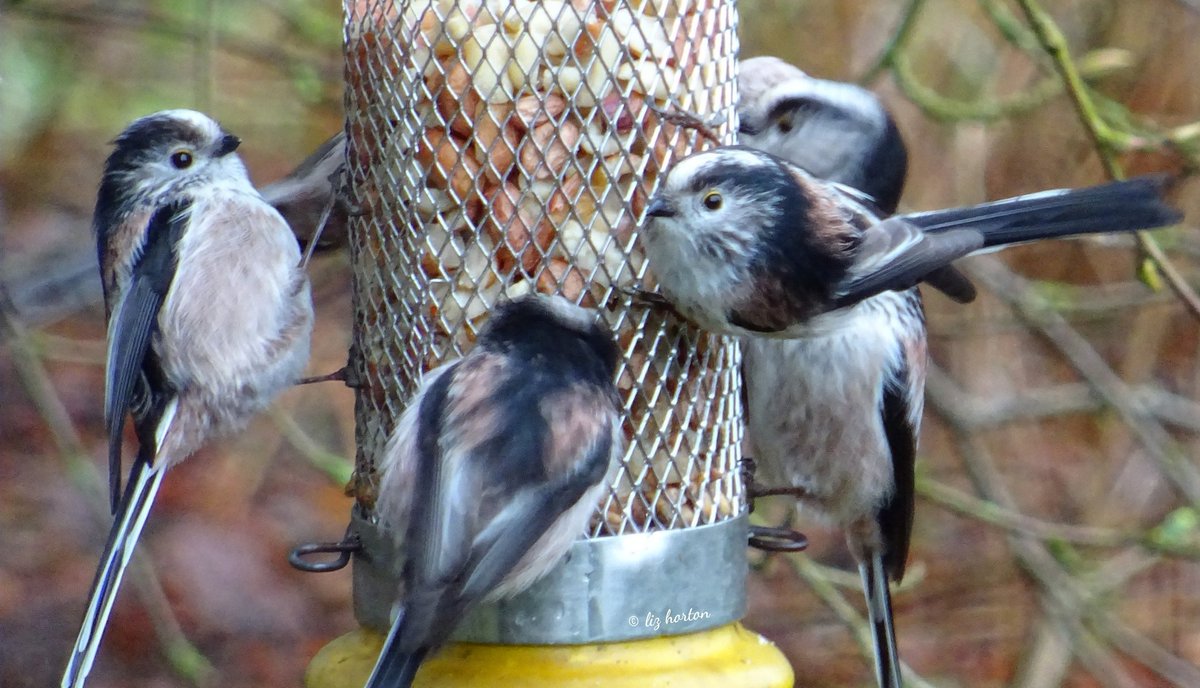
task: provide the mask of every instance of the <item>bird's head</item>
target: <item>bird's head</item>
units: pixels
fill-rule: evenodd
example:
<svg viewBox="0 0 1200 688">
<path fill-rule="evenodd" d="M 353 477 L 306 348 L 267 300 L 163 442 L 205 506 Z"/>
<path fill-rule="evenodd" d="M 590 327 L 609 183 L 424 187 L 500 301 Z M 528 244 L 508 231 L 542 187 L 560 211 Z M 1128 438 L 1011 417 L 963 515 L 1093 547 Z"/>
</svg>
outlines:
<svg viewBox="0 0 1200 688">
<path fill-rule="evenodd" d="M 145 202 L 157 204 L 171 195 L 191 186 L 213 182 L 250 186 L 243 164 L 235 153 L 241 139 L 224 131 L 216 121 L 198 112 L 180 109 L 157 112 L 134 121 L 114 140 L 115 148 L 107 159 L 97 209 L 97 216 Z"/>
<path fill-rule="evenodd" d="M 799 76 L 781 81 L 766 89 L 750 88 L 753 98 L 743 97 L 739 109 L 739 143 L 772 153 L 800 167 L 816 177 L 840 183 L 867 193 L 886 214 L 894 213 L 902 192 L 907 169 L 907 149 L 892 117 L 873 93 L 853 84 Z M 743 66 L 738 83 L 755 82 L 755 73 Z"/>
<path fill-rule="evenodd" d="M 689 156 L 671 168 L 658 191 L 647 204 L 644 237 L 657 275 L 669 270 L 675 261 L 683 271 L 702 274 L 709 269 L 743 266 L 751 259 L 765 230 L 777 224 L 790 196 L 795 194 L 795 183 L 778 161 L 763 153 L 739 146 L 727 146 Z"/>
</svg>

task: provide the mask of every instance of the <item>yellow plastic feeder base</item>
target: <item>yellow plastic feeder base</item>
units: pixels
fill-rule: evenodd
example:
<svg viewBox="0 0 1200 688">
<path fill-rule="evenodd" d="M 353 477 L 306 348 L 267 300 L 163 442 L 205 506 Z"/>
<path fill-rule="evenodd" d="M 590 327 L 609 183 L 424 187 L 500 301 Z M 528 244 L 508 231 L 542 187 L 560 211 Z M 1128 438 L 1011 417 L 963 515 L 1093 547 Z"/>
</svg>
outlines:
<svg viewBox="0 0 1200 688">
<path fill-rule="evenodd" d="M 771 642 L 736 623 L 692 634 L 604 644 L 543 646 L 452 643 L 427 659 L 416 676 L 414 688 L 473 688 L 508 685 L 530 688 L 664 688 L 669 687 L 692 688 L 792 688 L 794 680 L 793 670 L 780 650 Z M 305 675 L 305 688 L 362 688 L 376 661 L 385 637 L 373 631 L 359 629 L 335 639 L 319 651 L 310 664 Z"/>
</svg>

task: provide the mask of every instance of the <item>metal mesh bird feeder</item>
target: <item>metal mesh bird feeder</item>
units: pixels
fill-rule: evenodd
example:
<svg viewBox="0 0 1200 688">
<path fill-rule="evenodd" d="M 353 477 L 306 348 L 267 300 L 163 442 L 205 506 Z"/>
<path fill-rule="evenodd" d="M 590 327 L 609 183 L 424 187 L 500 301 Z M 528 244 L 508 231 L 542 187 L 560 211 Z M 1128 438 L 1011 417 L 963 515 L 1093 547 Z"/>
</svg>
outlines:
<svg viewBox="0 0 1200 688">
<path fill-rule="evenodd" d="M 652 286 L 636 235 L 643 206 L 670 164 L 700 147 L 705 122 L 727 143 L 736 132 L 736 10 L 734 0 L 347 0 L 345 14 L 349 189 L 363 214 L 353 219 L 350 234 L 355 321 L 351 369 L 358 382 L 355 527 L 365 546 L 355 565 L 356 611 L 361 623 L 385 631 L 396 586 L 388 541 L 372 524 L 376 459 L 425 370 L 464 354 L 496 302 L 532 291 L 558 293 L 597 312 L 617 334 L 623 357 L 618 377 L 629 449 L 619 477 L 597 510 L 587 539 L 577 544 L 562 569 L 516 599 L 479 612 L 456 634 L 460 640 L 517 643 L 584 643 L 681 633 L 736 621 L 744 610 L 746 520 L 739 464 L 742 434 L 737 343 L 702 333 L 631 299 L 626 289 Z M 639 621 L 690 595 L 691 601 L 673 608 L 701 617 L 673 625 Z M 607 571 L 607 592 L 597 593 L 598 578 Z"/>
</svg>

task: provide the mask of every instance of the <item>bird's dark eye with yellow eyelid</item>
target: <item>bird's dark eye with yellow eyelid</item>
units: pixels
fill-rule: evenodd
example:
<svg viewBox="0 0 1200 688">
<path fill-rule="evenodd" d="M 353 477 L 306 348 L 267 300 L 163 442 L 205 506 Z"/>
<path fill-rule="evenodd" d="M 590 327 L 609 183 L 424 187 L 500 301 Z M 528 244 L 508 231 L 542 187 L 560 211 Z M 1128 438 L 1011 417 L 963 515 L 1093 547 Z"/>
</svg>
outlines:
<svg viewBox="0 0 1200 688">
<path fill-rule="evenodd" d="M 185 169 L 191 166 L 194 160 L 194 156 L 190 150 L 183 149 L 176 151 L 171 155 L 170 160 L 171 164 L 177 169 Z"/>
<path fill-rule="evenodd" d="M 721 208 L 723 203 L 723 199 L 720 193 L 715 191 L 711 191 L 706 193 L 702 201 L 705 208 L 711 211 L 717 210 Z"/>
<path fill-rule="evenodd" d="M 777 127 L 780 132 L 784 134 L 790 133 L 793 129 L 793 124 L 791 116 L 782 116 L 777 121 Z"/>
</svg>

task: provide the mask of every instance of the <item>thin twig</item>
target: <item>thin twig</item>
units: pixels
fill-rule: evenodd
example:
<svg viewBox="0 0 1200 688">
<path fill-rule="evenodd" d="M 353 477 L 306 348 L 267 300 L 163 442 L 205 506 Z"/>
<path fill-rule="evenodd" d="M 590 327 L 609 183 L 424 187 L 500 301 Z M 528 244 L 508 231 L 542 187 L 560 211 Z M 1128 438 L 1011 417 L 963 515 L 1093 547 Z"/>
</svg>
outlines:
<svg viewBox="0 0 1200 688">
<path fill-rule="evenodd" d="M 1193 464 L 1166 430 L 1138 401 L 1128 386 L 1113 371 L 1091 345 L 1058 314 L 1041 306 L 1036 295 L 1026 280 L 1011 271 L 998 259 L 988 256 L 980 256 L 961 265 L 971 277 L 986 285 L 1054 344 L 1089 385 L 1115 410 L 1166 476 L 1185 498 L 1194 504 L 1200 503 L 1200 470 Z"/>
<path fill-rule="evenodd" d="M 9 348 L 12 361 L 23 387 L 51 434 L 67 472 L 98 519 L 109 518 L 107 487 L 86 455 L 84 444 L 36 351 L 30 344 L 30 336 L 16 315 L 4 284 L 0 284 L 0 342 L 5 342 Z M 140 551 L 135 551 L 130 570 L 132 586 L 142 600 L 164 653 L 173 669 L 181 676 L 196 686 L 210 686 L 215 678 L 215 667 L 185 635 L 149 559 Z"/>
<path fill-rule="evenodd" d="M 274 422 L 286 441 L 292 445 L 313 466 L 328 476 L 338 486 L 346 485 L 350 480 L 355 468 L 352 461 L 323 447 L 305 431 L 292 415 L 275 405 L 268 408 L 268 414 Z"/>
<path fill-rule="evenodd" d="M 981 499 L 919 474 L 916 483 L 917 495 L 958 514 L 1005 529 L 1011 533 L 1029 536 L 1042 541 L 1051 541 L 1087 547 L 1102 548 L 1140 547 L 1150 552 L 1176 558 L 1200 561 L 1200 549 L 1161 541 L 1153 536 L 1154 527 L 1138 532 L 1124 532 L 1107 528 L 1072 525 L 1045 521 L 1004 507 L 997 503 Z"/>
<path fill-rule="evenodd" d="M 1078 526 L 1044 521 L 1004 507 L 996 503 L 981 499 L 924 476 L 918 475 L 916 485 L 917 494 L 951 511 L 1004 529 L 1011 532 L 1029 536 L 1044 541 L 1049 540 L 1063 542 L 1081 546 L 1110 548 L 1127 546 L 1138 541 L 1137 535 L 1100 527 Z"/>
<path fill-rule="evenodd" d="M 1129 580 L 1160 561 L 1159 557 L 1128 550 L 1118 555 L 1081 581 L 1068 574 L 1045 547 L 1029 536 L 1012 534 L 1010 541 L 1018 561 L 1043 590 L 1043 605 L 1050 613 L 1057 633 L 1063 634 L 1063 641 L 1071 643 L 1076 654 L 1089 670 L 1104 685 L 1125 686 L 1137 685 L 1097 642 L 1097 638 L 1103 640 L 1140 660 L 1145 666 L 1176 685 L 1200 685 L 1200 671 L 1174 656 L 1119 620 L 1107 609 L 1096 604 L 1106 601 L 1109 592 L 1127 584 Z M 929 400 L 951 427 L 962 454 L 969 478 L 983 496 L 1007 510 L 1016 511 L 1015 502 L 1004 487 L 989 453 L 972 433 L 972 428 L 955 403 L 939 394 L 935 388 L 930 390 Z M 1025 685 L 1033 685 L 1034 678 L 1027 675 Z M 1085 627 L 1080 620 L 1086 617 L 1088 621 Z"/>
<path fill-rule="evenodd" d="M 996 0 L 980 0 L 980 4 L 991 21 L 1006 41 L 1032 56 L 1041 55 L 1041 45 L 1035 34 L 1012 13 L 1005 4 Z"/>
<path fill-rule="evenodd" d="M 103 340 L 91 339 L 78 339 L 36 331 L 26 333 L 30 345 L 40 359 L 45 360 L 99 366 L 104 365 L 106 354 L 106 345 Z"/>
<path fill-rule="evenodd" d="M 1133 658 L 1175 686 L 1200 686 L 1200 669 L 1168 651 L 1158 644 L 1110 614 L 1104 614 L 1103 623 L 1093 625 L 1099 634 L 1117 649 Z"/>
<path fill-rule="evenodd" d="M 894 60 L 906 43 L 918 16 L 926 0 L 910 0 L 908 6 L 904 9 L 897 27 L 894 31 L 875 62 L 859 79 L 859 83 L 868 84 L 878 78 L 886 68 L 894 65 Z"/>
<path fill-rule="evenodd" d="M 1079 587 L 1041 543 L 1027 535 L 1010 534 L 1009 541 L 1018 562 L 1042 590 L 1042 606 L 1047 612 L 1054 631 L 1063 642 L 1070 644 L 1075 654 L 1094 677 L 1107 686 L 1133 686 L 1132 678 L 1097 646 L 1094 638 L 1079 620 L 1083 606 L 1074 591 Z M 954 407 L 936 394 L 929 394 L 927 399 L 949 425 L 962 455 L 967 474 L 976 490 L 986 499 L 1012 511 L 1017 511 L 1016 503 L 1007 490 L 987 450 L 960 416 Z"/>
<path fill-rule="evenodd" d="M 973 101 L 962 101 L 945 96 L 920 82 L 908 58 L 898 53 L 891 61 L 892 73 L 900 90 L 928 116 L 939 121 L 956 122 L 972 121 L 979 122 L 993 122 L 1029 112 L 1040 107 L 1063 92 L 1062 82 L 1054 76 L 1049 76 L 1039 81 L 1027 90 L 1001 98 L 984 98 Z M 1083 73 L 1086 79 L 1098 78 L 1112 73 L 1113 67 L 1106 65 L 1098 65 Z"/>
<path fill-rule="evenodd" d="M 952 400 L 970 427 L 977 431 L 995 428 L 1022 421 L 1034 421 L 1052 417 L 1099 411 L 1107 407 L 1105 401 L 1090 385 L 1083 383 L 1066 383 L 1018 392 L 1004 396 L 995 395 L 983 396 L 967 393 L 938 366 L 932 364 L 927 375 L 926 389 L 937 389 L 937 393 Z M 1200 433 L 1200 403 L 1151 385 L 1130 387 L 1131 398 L 1146 411 L 1162 422 L 1193 433 Z"/>
<path fill-rule="evenodd" d="M 1016 676 L 1010 684 L 1011 688 L 1061 688 L 1073 661 L 1074 653 L 1069 637 L 1062 630 L 1060 625 L 1043 615 L 1036 620 L 1036 631 L 1028 635 L 1027 650 L 1018 666 Z"/>
<path fill-rule="evenodd" d="M 793 569 L 851 632 L 855 639 L 863 656 L 869 661 L 874 661 L 873 636 L 865 620 L 834 585 L 824 574 L 821 568 L 806 555 L 799 553 L 783 556 Z M 901 660 L 902 677 L 907 685 L 923 688 L 934 688 L 933 684 L 917 673 L 907 664 Z"/>
<path fill-rule="evenodd" d="M 1065 86 L 1081 122 L 1092 141 L 1108 175 L 1114 179 L 1122 179 L 1123 173 L 1114 155 L 1114 143 L 1126 137 L 1109 126 L 1100 115 L 1071 57 L 1065 37 L 1055 22 L 1035 0 L 1018 0 L 1035 34 L 1052 60 Z M 1168 284 L 1184 303 L 1194 318 L 1200 319 L 1200 297 L 1166 255 L 1157 242 L 1146 232 L 1142 231 L 1137 233 L 1140 248 L 1166 280 Z"/>
</svg>

